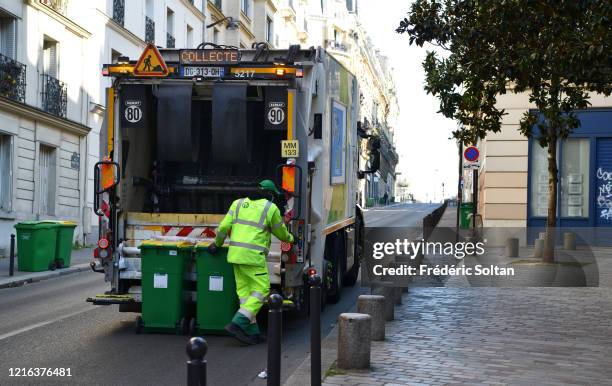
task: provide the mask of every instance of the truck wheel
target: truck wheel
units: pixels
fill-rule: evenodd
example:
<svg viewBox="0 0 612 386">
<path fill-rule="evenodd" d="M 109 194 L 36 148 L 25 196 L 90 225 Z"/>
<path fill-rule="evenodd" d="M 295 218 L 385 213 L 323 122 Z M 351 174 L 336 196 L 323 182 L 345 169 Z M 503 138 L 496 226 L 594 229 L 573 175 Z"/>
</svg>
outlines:
<svg viewBox="0 0 612 386">
<path fill-rule="evenodd" d="M 356 236 L 355 238 L 354 259 L 354 263 L 350 270 L 345 274 L 343 284 L 347 286 L 353 286 L 356 284 L 359 274 L 360 266 L 360 262 L 362 257 L 363 251 L 364 232 L 362 216 L 358 214 L 355 221 L 355 232 Z"/>
<path fill-rule="evenodd" d="M 341 296 L 342 289 L 343 283 L 343 270 L 339 263 L 338 265 L 336 258 L 336 262 L 329 262 L 327 272 L 329 272 L 330 281 L 328 286 L 327 299 L 328 302 L 334 304 L 340 300 Z"/>
<path fill-rule="evenodd" d="M 300 299 L 299 309 L 297 309 L 296 314 L 301 318 L 305 318 L 309 316 L 310 310 L 310 289 L 307 278 L 302 288 L 302 293 Z"/>
</svg>

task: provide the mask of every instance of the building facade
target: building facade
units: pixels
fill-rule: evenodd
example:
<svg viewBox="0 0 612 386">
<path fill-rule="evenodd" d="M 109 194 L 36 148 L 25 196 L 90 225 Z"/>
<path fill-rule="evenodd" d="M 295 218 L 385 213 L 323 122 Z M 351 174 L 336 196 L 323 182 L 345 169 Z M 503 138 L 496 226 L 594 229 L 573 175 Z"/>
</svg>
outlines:
<svg viewBox="0 0 612 386">
<path fill-rule="evenodd" d="M 479 145 L 483 159 L 479 173 L 479 199 L 478 212 L 482 216 L 484 227 L 544 227 L 547 214 L 548 190 L 547 151 L 534 140 L 530 140 L 519 133 L 519 122 L 524 112 L 535 107 L 529 103 L 527 94 L 509 94 L 498 96 L 499 107 L 504 108 L 508 114 L 503 117 L 502 129 L 499 133 L 491 134 Z M 560 142 L 558 149 L 559 184 L 558 191 L 558 225 L 564 227 L 612 227 L 612 99 L 597 95 L 591 95 L 591 108 L 576 113 L 582 124 L 567 139 Z"/>
</svg>

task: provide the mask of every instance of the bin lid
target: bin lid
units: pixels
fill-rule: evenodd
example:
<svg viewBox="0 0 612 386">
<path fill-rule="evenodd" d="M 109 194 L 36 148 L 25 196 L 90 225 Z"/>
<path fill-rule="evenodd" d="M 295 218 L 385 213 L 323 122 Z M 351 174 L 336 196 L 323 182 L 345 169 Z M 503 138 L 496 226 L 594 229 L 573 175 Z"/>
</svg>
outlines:
<svg viewBox="0 0 612 386">
<path fill-rule="evenodd" d="M 140 249 L 150 249 L 161 248 L 166 249 L 187 248 L 192 248 L 194 244 L 187 241 L 172 241 L 150 240 L 144 240 L 140 245 Z"/>
<path fill-rule="evenodd" d="M 209 245 L 215 241 L 213 240 L 209 241 L 201 241 L 196 244 L 195 247 L 196 250 L 201 249 L 208 249 Z M 222 246 L 222 247 L 226 247 L 230 245 L 228 243 L 226 240 Z"/>
<path fill-rule="evenodd" d="M 50 223 L 55 224 L 62 227 L 76 227 L 78 224 L 76 222 L 64 220 L 45 220 L 41 222 L 48 223 Z"/>
<path fill-rule="evenodd" d="M 21 222 L 14 225 L 15 229 L 44 229 L 57 228 L 58 224 L 52 222 L 42 221 L 24 221 L 26 222 Z"/>
</svg>

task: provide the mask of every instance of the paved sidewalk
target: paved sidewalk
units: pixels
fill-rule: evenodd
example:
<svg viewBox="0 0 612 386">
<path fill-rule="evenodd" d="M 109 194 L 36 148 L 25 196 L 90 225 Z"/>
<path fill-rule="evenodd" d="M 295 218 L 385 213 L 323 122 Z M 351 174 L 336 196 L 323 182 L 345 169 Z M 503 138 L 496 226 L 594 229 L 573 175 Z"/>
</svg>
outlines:
<svg viewBox="0 0 612 386">
<path fill-rule="evenodd" d="M 612 374 L 609 362 L 612 352 L 612 288 L 416 288 L 404 297 L 404 305 L 396 308 L 396 320 L 387 324 L 387 338 L 385 342 L 372 342 L 372 369 L 368 371 L 348 371 L 336 370 L 324 380 L 324 385 L 368 385 L 509 384 L 542 385 L 576 384 L 593 385 L 609 384 Z"/>
<path fill-rule="evenodd" d="M 70 267 L 53 271 L 31 272 L 23 272 L 17 271 L 18 264 L 17 263 L 18 257 L 15 258 L 15 270 L 13 278 L 9 276 L 9 268 L 10 262 L 8 257 L 4 258 L 0 258 L 0 288 L 20 286 L 24 284 L 39 281 L 72 273 L 90 270 L 89 263 L 93 256 L 93 248 L 81 248 L 72 251 L 71 263 Z"/>
</svg>

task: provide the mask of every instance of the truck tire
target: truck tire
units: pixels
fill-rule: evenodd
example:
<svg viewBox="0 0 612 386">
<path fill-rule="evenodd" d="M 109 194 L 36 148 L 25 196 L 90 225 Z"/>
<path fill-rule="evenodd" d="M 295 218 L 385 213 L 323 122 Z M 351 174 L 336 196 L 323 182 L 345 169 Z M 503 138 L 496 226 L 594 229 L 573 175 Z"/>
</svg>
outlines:
<svg viewBox="0 0 612 386">
<path fill-rule="evenodd" d="M 360 213 L 358 213 L 355 220 L 355 244 L 354 259 L 354 263 L 350 270 L 345 274 L 343 284 L 346 286 L 353 286 L 356 284 L 359 274 L 361 258 L 362 258 L 363 250 L 364 234 L 363 221 Z"/>
<path fill-rule="evenodd" d="M 334 304 L 338 302 L 341 298 L 342 289 L 343 283 L 343 270 L 339 263 L 337 257 L 334 262 L 328 261 L 328 270 L 330 277 L 330 281 L 328 286 L 327 299 L 328 302 Z"/>
<path fill-rule="evenodd" d="M 322 268 L 322 273 L 321 296 L 321 311 L 323 311 L 326 307 L 328 300 L 328 289 L 329 283 L 331 279 L 327 274 L 328 270 L 328 261 L 324 259 L 323 261 Z"/>
</svg>

